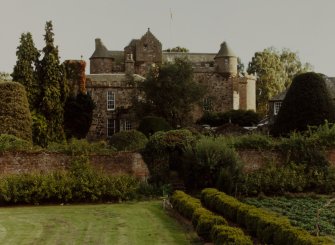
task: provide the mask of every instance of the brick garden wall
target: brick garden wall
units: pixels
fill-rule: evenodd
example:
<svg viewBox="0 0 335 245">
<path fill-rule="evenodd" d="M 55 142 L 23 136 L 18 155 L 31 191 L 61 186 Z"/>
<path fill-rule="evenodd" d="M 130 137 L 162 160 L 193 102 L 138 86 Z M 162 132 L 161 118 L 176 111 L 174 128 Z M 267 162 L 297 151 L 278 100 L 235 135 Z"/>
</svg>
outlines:
<svg viewBox="0 0 335 245">
<path fill-rule="evenodd" d="M 12 152 L 8 153 L 0 154 L 0 174 L 26 173 L 33 172 L 40 172 L 44 173 L 59 170 L 63 170 L 68 169 L 71 160 L 71 156 L 63 154 L 42 152 L 36 153 L 15 153 Z M 142 180 L 147 180 L 149 173 L 147 166 L 144 162 L 141 155 L 139 153 L 125 152 L 120 152 L 112 155 L 96 155 L 90 156 L 90 163 L 97 169 L 101 169 L 105 172 L 111 174 L 130 174 Z"/>
</svg>

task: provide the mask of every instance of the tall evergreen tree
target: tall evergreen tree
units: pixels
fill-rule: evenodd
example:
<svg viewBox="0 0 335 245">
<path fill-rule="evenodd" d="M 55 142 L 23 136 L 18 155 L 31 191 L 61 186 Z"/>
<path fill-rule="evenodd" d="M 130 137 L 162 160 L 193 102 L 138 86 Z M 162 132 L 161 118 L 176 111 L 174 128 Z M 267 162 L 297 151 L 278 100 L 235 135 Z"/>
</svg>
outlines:
<svg viewBox="0 0 335 245">
<path fill-rule="evenodd" d="M 30 107 L 30 110 L 33 110 L 36 105 L 40 90 L 39 87 L 37 75 L 35 69 L 40 55 L 39 52 L 35 46 L 33 40 L 31 33 L 22 33 L 20 39 L 20 44 L 17 48 L 17 53 L 16 51 L 17 59 L 16 64 L 14 67 L 13 73 L 11 75 L 14 81 L 21 83 L 25 87 Z"/>
<path fill-rule="evenodd" d="M 64 106 L 69 93 L 68 85 L 65 76 L 64 66 L 60 64 L 58 53 L 58 47 L 54 45 L 54 36 L 52 22 L 48 21 L 45 26 L 45 33 L 44 38 L 46 46 L 44 47 L 42 51 L 44 55 L 38 66 L 38 75 L 41 92 L 39 99 L 39 103 L 38 112 L 45 117 L 48 124 L 48 130 L 47 135 L 48 141 L 61 141 L 65 139 L 65 136 L 63 128 L 64 114 Z"/>
</svg>

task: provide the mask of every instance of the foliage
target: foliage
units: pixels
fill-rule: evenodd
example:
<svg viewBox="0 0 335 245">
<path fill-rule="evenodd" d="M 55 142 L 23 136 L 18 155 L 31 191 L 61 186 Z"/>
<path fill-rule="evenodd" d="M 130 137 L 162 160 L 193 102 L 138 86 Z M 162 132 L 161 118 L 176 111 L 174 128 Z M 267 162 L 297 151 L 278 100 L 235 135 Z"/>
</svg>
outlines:
<svg viewBox="0 0 335 245">
<path fill-rule="evenodd" d="M 38 65 L 38 61 L 40 54 L 36 47 L 35 47 L 31 33 L 22 33 L 20 39 L 20 44 L 17 48 L 16 57 L 17 55 L 17 60 L 12 74 L 13 80 L 22 84 L 25 88 L 27 92 L 28 102 L 29 100 L 30 109 L 32 110 L 36 108 L 38 99 L 40 95 L 40 89 L 37 75 L 36 70 L 36 66 Z"/>
<path fill-rule="evenodd" d="M 95 107 L 95 103 L 94 102 L 89 94 L 78 93 L 77 96 L 71 96 L 67 99 L 64 110 L 64 129 L 67 139 L 74 137 L 80 139 L 85 138 L 88 132 L 92 122 L 93 118 L 93 111 Z"/>
<path fill-rule="evenodd" d="M 224 244 L 250 244 L 250 238 L 244 235 L 243 231 L 238 228 L 229 227 L 227 221 L 222 217 L 214 213 L 203 207 L 198 199 L 192 197 L 181 191 L 175 191 L 171 197 L 171 202 L 173 206 L 180 214 L 188 219 L 192 219 L 192 223 L 198 235 L 202 237 L 206 242 L 211 241 L 211 234 L 215 243 L 219 238 L 223 245 Z M 241 241 L 236 237 L 236 233 L 240 235 L 240 239 L 243 241 L 247 241 L 247 243 L 227 243 L 234 241 Z"/>
<path fill-rule="evenodd" d="M 127 200 L 135 197 L 139 182 L 134 178 L 126 175 L 114 176 L 107 175 L 101 172 L 96 171 L 91 168 L 86 157 L 78 157 L 73 160 L 69 173 L 65 171 L 40 174 L 42 173 L 17 174 L 5 176 L 1 176 L 0 187 L 0 203 L 5 204 L 25 204 L 48 203 L 77 202 L 115 201 L 120 200 Z"/>
<path fill-rule="evenodd" d="M 253 243 L 250 237 L 245 235 L 242 230 L 236 227 L 232 227 L 225 225 L 214 225 L 211 231 L 211 236 L 214 243 L 214 244 L 218 244 L 245 245 L 252 245 Z"/>
<path fill-rule="evenodd" d="M 277 141 L 270 137 L 270 136 L 258 133 L 252 133 L 250 134 L 232 137 L 230 137 L 231 144 L 237 149 L 250 149 L 267 150 L 271 150 L 276 148 L 278 143 Z"/>
<path fill-rule="evenodd" d="M 196 139 L 189 130 L 182 129 L 180 130 L 171 130 L 166 132 L 160 131 L 151 136 L 143 152 L 143 156 L 148 166 L 150 173 L 151 178 L 149 179 L 154 183 L 167 183 L 169 178 L 169 173 L 170 169 L 178 169 L 181 156 L 184 150 L 187 145 L 191 145 Z"/>
<path fill-rule="evenodd" d="M 227 218 L 241 226 L 245 227 L 250 234 L 257 237 L 262 243 L 278 245 L 301 244 L 319 244 L 322 240 L 322 244 L 331 244 L 331 241 L 320 238 L 314 237 L 304 230 L 292 226 L 287 218 L 268 211 L 263 209 L 257 208 L 253 206 L 239 202 L 238 200 L 214 189 L 204 189 L 201 194 L 201 200 L 204 205 L 210 209 Z"/>
<path fill-rule="evenodd" d="M 225 138 L 201 137 L 194 145 L 190 145 L 185 149 L 183 167 L 183 177 L 188 187 L 199 189 L 205 187 L 220 185 L 220 187 L 228 191 L 233 191 L 241 170 L 241 163 L 236 152 L 226 144 Z"/>
<path fill-rule="evenodd" d="M 5 72 L 0 72 L 0 81 L 12 81 L 12 78 L 10 74 Z"/>
<path fill-rule="evenodd" d="M 222 113 L 214 112 L 205 112 L 203 116 L 199 119 L 197 123 L 200 124 L 207 124 L 211 126 L 219 126 L 227 123 L 231 123 L 236 124 L 243 127 L 246 126 L 252 126 L 258 123 L 260 119 L 259 114 L 251 110 L 230 110 L 230 111 Z"/>
<path fill-rule="evenodd" d="M 39 62 L 37 71 L 38 71 L 39 84 L 40 88 L 40 94 L 38 102 L 38 106 L 36 109 L 38 113 L 44 116 L 48 124 L 47 137 L 48 141 L 56 141 L 60 142 L 64 140 L 65 136 L 63 126 L 64 107 L 68 94 L 68 85 L 65 76 L 64 67 L 60 64 L 58 52 L 58 47 L 54 46 L 54 36 L 52 22 L 50 21 L 45 24 L 45 33 L 44 37 L 46 46 L 42 50 L 44 54 L 43 58 Z"/>
<path fill-rule="evenodd" d="M 104 154 L 111 154 L 115 152 L 115 149 L 111 147 L 105 142 L 103 141 L 90 143 L 85 139 L 81 139 L 79 140 L 74 138 L 70 140 L 69 139 L 68 143 L 61 143 L 53 142 L 49 144 L 47 150 L 52 152 L 56 152 L 68 154 L 75 156 L 76 155 L 80 155 L 85 154 L 83 155 Z"/>
<path fill-rule="evenodd" d="M 324 196 L 283 196 L 279 197 L 273 197 L 251 198 L 247 198 L 243 201 L 257 207 L 265 208 L 275 212 L 279 213 L 288 217 L 293 225 L 298 226 L 308 231 L 314 235 L 316 235 L 316 216 L 317 210 L 324 206 L 328 199 L 328 197 Z M 335 215 L 334 211 L 335 209 L 335 205 L 333 204 L 328 208 L 322 210 L 320 216 L 320 221 L 319 225 L 320 227 L 321 235 L 331 235 L 335 238 Z"/>
<path fill-rule="evenodd" d="M 32 146 L 31 142 L 18 138 L 12 135 L 2 134 L 0 134 L 0 151 L 1 153 L 9 151 L 27 151 L 31 150 Z"/>
<path fill-rule="evenodd" d="M 189 51 L 187 48 L 178 46 L 173 48 L 169 48 L 163 51 L 167 52 L 175 52 L 188 53 Z"/>
<path fill-rule="evenodd" d="M 190 63 L 186 60 L 182 59 L 176 59 L 174 63 L 168 63 L 161 66 L 162 67 L 153 66 L 148 75 L 146 80 L 140 83 L 140 90 L 144 93 L 144 98 L 140 101 L 138 100 L 134 102 L 137 113 L 140 118 L 147 115 L 156 115 L 165 118 L 173 127 L 186 125 L 190 120 L 190 114 L 193 105 L 201 99 L 205 91 L 202 85 L 195 83 L 193 79 L 193 70 Z"/>
<path fill-rule="evenodd" d="M 49 141 L 47 131 L 48 133 L 48 124 L 45 118 L 42 114 L 37 113 L 36 111 L 32 111 L 32 129 L 33 143 L 36 145 L 43 146 L 41 147 L 46 147 Z"/>
<path fill-rule="evenodd" d="M 16 82 L 0 82 L 0 134 L 10 134 L 20 138 L 28 141 L 32 141 L 32 130 L 31 128 L 32 124 L 31 115 L 29 109 L 29 105 L 25 89 L 22 85 Z"/>
<path fill-rule="evenodd" d="M 86 94 L 85 88 L 86 76 L 85 74 L 86 62 L 82 60 L 66 60 L 63 64 L 65 69 L 66 77 L 68 81 L 69 85 L 70 94 L 77 93 L 78 89 L 81 94 Z"/>
<path fill-rule="evenodd" d="M 295 77 L 291 86 L 286 95 L 274 124 L 271 130 L 271 134 L 275 136 L 282 135 L 287 135 L 293 131 L 304 131 L 308 129 L 308 126 L 317 126 L 323 124 L 326 119 L 330 122 L 335 122 L 335 108 L 331 97 L 327 89 L 324 78 L 319 74 L 310 72 L 308 73 L 301 74 Z"/>
<path fill-rule="evenodd" d="M 165 119 L 161 117 L 149 116 L 142 118 L 139 125 L 138 130 L 144 134 L 148 137 L 159 131 L 167 131 L 172 129 L 171 127 Z"/>
<path fill-rule="evenodd" d="M 113 147 L 119 151 L 136 151 L 144 149 L 148 141 L 147 137 L 142 133 L 140 131 L 134 130 L 130 130 L 132 131 L 125 131 L 119 132 L 113 135 L 110 139 L 109 144 Z"/>
<path fill-rule="evenodd" d="M 257 82 L 256 86 L 257 90 L 256 100 L 257 106 L 257 111 L 262 115 L 266 115 L 267 111 L 268 100 L 289 86 L 294 76 L 297 74 L 311 70 L 311 66 L 308 64 L 302 64 L 298 55 L 296 52 L 293 52 L 288 49 L 284 49 L 280 52 L 279 52 L 273 48 L 268 48 L 260 52 L 256 52 L 254 56 L 248 66 L 247 73 L 257 73 Z"/>
</svg>

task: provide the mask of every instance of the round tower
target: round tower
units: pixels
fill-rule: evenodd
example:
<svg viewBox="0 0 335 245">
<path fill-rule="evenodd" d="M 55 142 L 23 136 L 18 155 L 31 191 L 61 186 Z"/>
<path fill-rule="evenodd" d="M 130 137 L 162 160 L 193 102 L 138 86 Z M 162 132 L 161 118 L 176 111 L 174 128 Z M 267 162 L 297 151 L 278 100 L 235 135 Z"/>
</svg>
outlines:
<svg viewBox="0 0 335 245">
<path fill-rule="evenodd" d="M 95 50 L 91 57 L 90 58 L 90 74 L 111 73 L 113 72 L 113 58 L 110 51 L 106 48 L 101 39 L 97 38 L 96 40 L 95 38 Z"/>
<path fill-rule="evenodd" d="M 226 42 L 222 42 L 219 52 L 217 54 L 214 59 L 215 60 L 217 72 L 227 77 L 235 77 L 237 74 L 237 57 L 233 51 L 230 48 Z"/>
</svg>

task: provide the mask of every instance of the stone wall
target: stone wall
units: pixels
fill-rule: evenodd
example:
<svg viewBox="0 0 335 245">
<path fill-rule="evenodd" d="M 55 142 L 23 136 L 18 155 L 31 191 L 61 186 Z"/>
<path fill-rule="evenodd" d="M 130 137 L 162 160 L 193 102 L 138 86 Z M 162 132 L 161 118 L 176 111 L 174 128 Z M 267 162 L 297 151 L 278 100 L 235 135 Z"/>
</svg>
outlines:
<svg viewBox="0 0 335 245">
<path fill-rule="evenodd" d="M 44 152 L 36 153 L 15 153 L 12 152 L 8 153 L 0 154 L 0 174 L 12 174 L 21 173 L 38 172 L 45 173 L 60 170 L 65 170 L 69 168 L 71 159 L 72 157 L 68 155 L 56 153 L 48 153 Z M 98 169 L 110 174 L 128 174 L 145 181 L 149 176 L 149 172 L 147 166 L 139 153 L 125 152 L 120 152 L 112 155 L 96 155 L 90 156 L 90 162 L 94 168 Z"/>
</svg>

